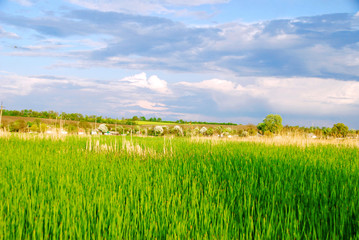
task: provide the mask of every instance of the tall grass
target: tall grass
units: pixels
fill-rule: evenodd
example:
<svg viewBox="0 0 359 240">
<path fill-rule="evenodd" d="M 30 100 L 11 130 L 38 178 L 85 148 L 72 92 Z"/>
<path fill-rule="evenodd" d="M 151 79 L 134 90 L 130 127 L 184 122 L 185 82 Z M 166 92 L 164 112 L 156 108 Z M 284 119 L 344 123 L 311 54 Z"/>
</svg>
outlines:
<svg viewBox="0 0 359 240">
<path fill-rule="evenodd" d="M 56 138 L 8 135 L 0 138 L 0 239 L 41 239 L 48 238 L 99 239 L 187 238 L 216 239 L 250 238 L 261 239 L 347 239 L 359 237 L 359 149 L 353 146 L 337 145 L 308 145 L 304 146 L 268 144 L 264 143 L 210 140 L 197 141 L 183 138 L 137 138 L 109 137 L 76 137 Z"/>
</svg>

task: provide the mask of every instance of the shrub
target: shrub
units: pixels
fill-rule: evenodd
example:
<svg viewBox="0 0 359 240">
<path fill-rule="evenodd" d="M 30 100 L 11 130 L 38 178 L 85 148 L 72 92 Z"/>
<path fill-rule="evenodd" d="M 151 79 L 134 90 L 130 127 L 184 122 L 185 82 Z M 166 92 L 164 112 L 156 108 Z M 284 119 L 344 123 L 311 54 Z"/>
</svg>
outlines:
<svg viewBox="0 0 359 240">
<path fill-rule="evenodd" d="M 183 132 L 182 128 L 180 126 L 176 125 L 175 127 L 174 125 L 173 132 L 174 133 L 178 136 L 183 136 L 184 135 Z"/>
<path fill-rule="evenodd" d="M 248 134 L 251 136 L 255 136 L 257 134 L 257 130 L 253 128 L 249 128 L 251 129 L 248 129 Z"/>
<path fill-rule="evenodd" d="M 264 132 L 264 136 L 269 137 L 273 137 L 274 135 L 272 132 L 267 130 L 267 131 Z"/>
<path fill-rule="evenodd" d="M 248 137 L 249 135 L 250 134 L 246 131 L 242 130 L 240 134 L 238 135 L 241 137 Z"/>
<path fill-rule="evenodd" d="M 208 129 L 205 127 L 203 127 L 199 130 L 200 134 L 205 135 Z"/>
<path fill-rule="evenodd" d="M 164 130 L 162 126 L 156 126 L 154 129 L 155 136 L 156 135 L 162 135 L 164 131 Z"/>
<path fill-rule="evenodd" d="M 208 130 L 207 128 L 206 135 L 211 136 L 212 136 L 214 132 L 213 128 L 209 128 Z"/>
<path fill-rule="evenodd" d="M 108 132 L 108 128 L 106 124 L 100 124 L 98 128 L 98 130 L 102 132 L 103 133 L 104 133 Z"/>
<path fill-rule="evenodd" d="M 9 128 L 11 132 L 15 132 L 24 131 L 22 130 L 26 129 L 27 125 L 25 121 L 21 119 L 15 121 L 10 124 Z"/>
</svg>

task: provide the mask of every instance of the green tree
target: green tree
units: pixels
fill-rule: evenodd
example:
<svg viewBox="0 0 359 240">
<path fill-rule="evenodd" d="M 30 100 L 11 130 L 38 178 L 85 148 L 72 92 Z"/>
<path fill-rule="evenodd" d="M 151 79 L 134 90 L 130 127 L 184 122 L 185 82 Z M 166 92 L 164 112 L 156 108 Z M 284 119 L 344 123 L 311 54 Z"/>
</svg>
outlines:
<svg viewBox="0 0 359 240">
<path fill-rule="evenodd" d="M 282 123 L 282 119 L 280 115 L 276 114 L 270 114 L 266 116 L 262 123 L 258 124 L 257 128 L 263 133 L 267 131 L 271 132 L 272 133 L 278 133 L 283 127 Z"/>
<path fill-rule="evenodd" d="M 334 136 L 339 137 L 346 137 L 349 131 L 348 125 L 347 127 L 345 124 L 341 123 L 336 123 L 338 124 L 334 124 L 332 128 L 332 131 L 331 131 Z"/>
</svg>

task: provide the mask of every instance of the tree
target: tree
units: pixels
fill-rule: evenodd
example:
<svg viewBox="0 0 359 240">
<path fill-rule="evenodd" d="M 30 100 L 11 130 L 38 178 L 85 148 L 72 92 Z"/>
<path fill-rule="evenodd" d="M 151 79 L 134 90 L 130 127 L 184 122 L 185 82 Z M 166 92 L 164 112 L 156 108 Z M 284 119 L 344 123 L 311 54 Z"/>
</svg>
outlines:
<svg viewBox="0 0 359 240">
<path fill-rule="evenodd" d="M 282 119 L 280 115 L 274 114 L 270 114 L 266 116 L 262 123 L 258 124 L 257 128 L 263 133 L 267 131 L 271 132 L 272 133 L 278 133 L 283 127 L 282 123 Z"/>
<path fill-rule="evenodd" d="M 332 134 L 337 137 L 346 137 L 349 131 L 348 125 L 347 127 L 345 124 L 341 123 L 336 123 L 338 124 L 334 124 L 332 128 Z"/>
<path fill-rule="evenodd" d="M 102 132 L 103 133 L 107 133 L 108 131 L 108 126 L 107 128 L 106 124 L 100 124 L 98 128 L 98 130 Z"/>
</svg>

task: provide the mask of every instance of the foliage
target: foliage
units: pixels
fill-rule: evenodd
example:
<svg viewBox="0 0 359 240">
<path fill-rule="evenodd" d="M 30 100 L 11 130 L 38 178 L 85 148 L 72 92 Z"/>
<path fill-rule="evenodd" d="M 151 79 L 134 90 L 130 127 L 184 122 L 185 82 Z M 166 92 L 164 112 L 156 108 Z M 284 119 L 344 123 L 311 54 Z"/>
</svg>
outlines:
<svg viewBox="0 0 359 240">
<path fill-rule="evenodd" d="M 108 132 L 108 128 L 106 124 L 100 124 L 98 128 L 98 130 L 102 132 L 103 133 L 107 133 Z"/>
<path fill-rule="evenodd" d="M 48 125 L 44 123 L 41 123 L 39 126 L 40 133 L 41 132 L 43 133 L 47 131 L 48 127 Z"/>
<path fill-rule="evenodd" d="M 254 136 L 258 133 L 257 130 L 253 128 L 249 128 L 248 131 L 248 133 L 250 136 Z"/>
<path fill-rule="evenodd" d="M 199 130 L 200 134 L 205 135 L 208 129 L 205 127 L 203 127 Z"/>
<path fill-rule="evenodd" d="M 32 126 L 29 128 L 31 132 L 35 132 L 35 133 L 40 131 L 39 126 L 35 125 L 37 124 L 32 124 L 34 125 L 30 125 Z"/>
<path fill-rule="evenodd" d="M 206 132 L 206 135 L 211 136 L 213 135 L 214 131 L 214 129 L 212 128 L 208 128 Z"/>
<path fill-rule="evenodd" d="M 244 130 L 240 130 L 242 131 L 239 131 L 239 136 L 242 137 L 248 137 L 249 135 L 250 134 L 246 131 Z"/>
<path fill-rule="evenodd" d="M 91 129 L 92 128 L 90 123 L 83 120 L 82 119 L 79 123 L 79 128 L 81 128 L 85 130 L 86 132 L 90 130 L 88 129 Z"/>
<path fill-rule="evenodd" d="M 155 135 L 162 135 L 164 132 L 164 130 L 162 126 L 156 126 L 155 125 L 154 130 Z"/>
<path fill-rule="evenodd" d="M 136 125 L 137 124 L 136 121 L 132 120 L 133 119 L 129 119 L 125 121 L 125 125 Z"/>
<path fill-rule="evenodd" d="M 346 137 L 349 131 L 348 125 L 347 127 L 345 124 L 341 123 L 336 123 L 338 124 L 334 124 L 331 131 L 334 136 L 339 137 Z"/>
<path fill-rule="evenodd" d="M 10 131 L 13 132 L 25 131 L 25 130 L 27 127 L 27 125 L 25 121 L 21 119 L 17 120 L 11 123 L 9 127 Z"/>
<path fill-rule="evenodd" d="M 218 134 L 222 134 L 223 132 L 223 127 L 221 126 L 219 126 L 215 128 L 214 131 L 214 132 Z"/>
<path fill-rule="evenodd" d="M 77 124 L 67 124 L 66 129 L 68 133 L 74 134 L 78 133 L 78 128 Z"/>
<path fill-rule="evenodd" d="M 185 124 L 189 123 L 192 124 L 197 124 L 204 125 L 202 124 L 211 125 L 232 125 L 234 126 L 238 124 L 230 123 L 222 123 L 212 122 L 208 122 L 192 121 L 185 121 L 181 119 L 179 120 L 177 120 L 176 123 Z"/>
<path fill-rule="evenodd" d="M 266 130 L 268 131 L 265 131 L 263 135 L 267 137 L 274 137 L 274 136 L 273 132 Z"/>
<path fill-rule="evenodd" d="M 266 116 L 266 117 L 263 121 L 263 123 L 258 124 L 257 128 L 263 133 L 267 131 L 271 132 L 272 133 L 279 133 L 282 128 L 283 128 L 282 123 L 282 119 L 280 115 L 274 114 L 270 114 Z"/>
<path fill-rule="evenodd" d="M 183 135 L 183 130 L 180 126 L 176 125 L 175 127 L 174 125 L 173 132 L 178 136 L 183 136 L 184 134 Z"/>
</svg>

